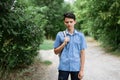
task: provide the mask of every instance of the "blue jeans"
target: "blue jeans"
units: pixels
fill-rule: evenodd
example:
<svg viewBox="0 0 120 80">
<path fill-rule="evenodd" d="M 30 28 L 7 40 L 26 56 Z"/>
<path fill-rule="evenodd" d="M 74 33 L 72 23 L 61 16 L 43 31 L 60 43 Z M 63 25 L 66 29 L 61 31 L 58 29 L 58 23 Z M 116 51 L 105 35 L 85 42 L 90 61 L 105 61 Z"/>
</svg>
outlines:
<svg viewBox="0 0 120 80">
<path fill-rule="evenodd" d="M 59 70 L 58 80 L 68 80 L 69 74 L 71 75 L 71 80 L 80 80 L 78 77 L 78 75 L 79 71 L 75 72 L 65 71 Z"/>
</svg>

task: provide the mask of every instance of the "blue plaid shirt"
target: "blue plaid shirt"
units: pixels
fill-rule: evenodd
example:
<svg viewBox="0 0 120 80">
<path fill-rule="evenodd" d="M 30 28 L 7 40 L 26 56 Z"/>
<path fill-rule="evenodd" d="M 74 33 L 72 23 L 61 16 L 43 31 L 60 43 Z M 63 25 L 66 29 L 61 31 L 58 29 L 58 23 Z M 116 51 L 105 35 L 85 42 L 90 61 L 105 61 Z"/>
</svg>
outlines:
<svg viewBox="0 0 120 80">
<path fill-rule="evenodd" d="M 73 31 L 75 32 L 71 35 L 68 31 L 69 30 L 64 31 L 66 32 L 66 37 L 67 35 L 70 39 L 70 41 L 68 43 L 64 48 L 60 56 L 59 69 L 58 67 L 59 70 L 68 71 L 80 71 L 80 54 L 81 50 L 85 49 L 87 47 L 86 44 L 86 43 L 83 33 L 79 32 L 76 30 Z M 63 32 L 58 32 L 57 37 L 56 35 L 56 39 L 54 43 L 54 48 L 55 48 L 59 47 L 64 41 L 64 37 L 65 39 Z"/>
</svg>

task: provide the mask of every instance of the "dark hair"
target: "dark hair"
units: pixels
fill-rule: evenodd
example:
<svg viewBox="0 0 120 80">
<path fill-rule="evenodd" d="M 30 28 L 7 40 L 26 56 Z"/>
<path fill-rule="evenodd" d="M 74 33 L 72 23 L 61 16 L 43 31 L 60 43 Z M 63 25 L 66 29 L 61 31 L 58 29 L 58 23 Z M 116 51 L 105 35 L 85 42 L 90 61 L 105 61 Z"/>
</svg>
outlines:
<svg viewBox="0 0 120 80">
<path fill-rule="evenodd" d="M 64 21 L 65 19 L 66 18 L 71 18 L 75 20 L 76 20 L 76 18 L 74 14 L 70 12 L 66 13 L 64 15 Z"/>
</svg>

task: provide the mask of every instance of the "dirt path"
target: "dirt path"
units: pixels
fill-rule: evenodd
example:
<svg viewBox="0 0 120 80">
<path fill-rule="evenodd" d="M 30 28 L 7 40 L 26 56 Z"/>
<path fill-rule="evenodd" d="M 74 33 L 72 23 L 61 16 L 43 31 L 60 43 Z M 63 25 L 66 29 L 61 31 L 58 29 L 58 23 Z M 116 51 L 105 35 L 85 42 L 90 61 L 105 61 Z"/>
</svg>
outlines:
<svg viewBox="0 0 120 80">
<path fill-rule="evenodd" d="M 53 63 L 47 67 L 46 71 L 45 75 L 46 74 L 44 78 L 42 79 L 39 80 L 57 80 L 58 71 L 57 73 L 58 62 L 59 60 L 57 59 L 59 59 L 57 55 L 54 54 L 53 50 L 46 50 L 48 51 L 41 50 L 40 53 L 40 55 L 39 55 L 43 62 L 46 61 L 50 61 Z"/>
<path fill-rule="evenodd" d="M 82 80 L 120 80 L 120 58 L 110 55 L 105 53 L 102 48 L 99 47 L 99 44 L 94 41 L 90 41 L 90 39 L 87 43 L 88 47 L 86 51 L 86 56 L 85 71 L 84 79 Z M 41 56 L 39 57 L 41 57 L 43 61 L 48 60 L 52 62 L 52 65 L 48 66 L 46 70 L 45 69 L 45 73 L 43 77 L 43 78 L 38 79 L 41 80 L 57 80 L 57 76 L 58 72 L 57 73 L 58 61 L 59 57 L 53 53 L 53 50 L 46 50 L 48 51 L 41 50 L 40 53 Z"/>
</svg>

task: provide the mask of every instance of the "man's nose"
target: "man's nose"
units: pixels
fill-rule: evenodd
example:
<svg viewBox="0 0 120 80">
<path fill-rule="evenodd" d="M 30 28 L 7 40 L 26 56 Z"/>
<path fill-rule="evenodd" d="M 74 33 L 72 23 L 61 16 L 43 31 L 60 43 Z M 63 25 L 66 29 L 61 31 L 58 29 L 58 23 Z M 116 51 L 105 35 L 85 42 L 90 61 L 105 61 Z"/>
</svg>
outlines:
<svg viewBox="0 0 120 80">
<path fill-rule="evenodd" d="M 70 25 L 70 22 L 68 22 L 68 25 Z"/>
</svg>

